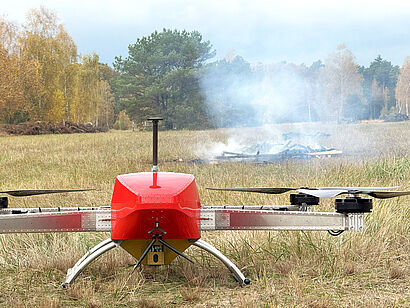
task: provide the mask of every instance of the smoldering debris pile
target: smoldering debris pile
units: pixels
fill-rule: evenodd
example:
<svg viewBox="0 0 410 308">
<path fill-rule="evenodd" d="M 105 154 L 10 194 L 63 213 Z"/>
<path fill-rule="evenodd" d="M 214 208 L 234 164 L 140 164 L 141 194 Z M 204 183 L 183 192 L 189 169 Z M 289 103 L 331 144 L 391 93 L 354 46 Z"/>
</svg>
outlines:
<svg viewBox="0 0 410 308">
<path fill-rule="evenodd" d="M 30 122 L 22 123 L 15 125 L 4 125 L 0 129 L 6 133 L 10 135 L 30 135 L 53 134 L 61 134 L 84 133 L 94 133 L 107 131 L 107 129 L 102 128 L 98 128 L 94 126 L 90 123 L 84 124 L 78 123 L 74 123 L 67 121 L 58 123 L 48 122 Z"/>
<path fill-rule="evenodd" d="M 240 143 L 239 147 L 237 142 L 216 143 L 209 147 L 205 147 L 201 146 L 196 153 L 198 158 L 192 159 L 186 159 L 179 157 L 166 161 L 169 162 L 184 163 L 195 164 L 218 164 L 226 162 L 251 163 L 256 164 L 267 164 L 280 162 L 288 160 L 327 158 L 341 155 L 342 151 L 337 149 L 318 145 L 317 140 L 321 137 L 329 137 L 331 134 L 319 132 L 313 134 L 309 134 L 296 132 L 287 132 L 279 135 L 275 142 L 267 141 L 252 144 L 246 143 Z"/>
<path fill-rule="evenodd" d="M 234 151 L 227 149 L 223 150 L 221 154 L 215 155 L 211 162 L 215 163 L 224 162 L 239 162 L 262 163 L 271 163 L 286 160 L 320 158 L 330 157 L 342 154 L 342 151 L 336 149 L 323 146 L 313 141 L 320 137 L 328 137 L 330 134 L 319 132 L 312 134 L 307 134 L 295 132 L 289 132 L 287 133 L 283 133 L 279 142 L 275 142 L 265 141 L 261 143 L 256 143 L 244 146 L 238 150 Z"/>
<path fill-rule="evenodd" d="M 313 148 L 306 145 L 288 142 L 290 143 L 283 145 L 262 143 L 264 144 L 256 144 L 250 147 L 244 149 L 244 151 L 239 153 L 223 151 L 221 155 L 215 157 L 215 161 L 235 161 L 259 163 L 266 163 L 290 159 L 305 159 L 312 158 L 329 157 L 342 154 L 342 151 L 331 148 L 327 148 L 322 146 L 318 148 Z M 276 153 L 272 154 L 269 153 L 269 149 L 275 148 L 282 147 L 282 150 Z M 251 148 L 254 150 L 254 154 L 248 154 Z M 266 153 L 263 149 L 267 149 Z"/>
</svg>

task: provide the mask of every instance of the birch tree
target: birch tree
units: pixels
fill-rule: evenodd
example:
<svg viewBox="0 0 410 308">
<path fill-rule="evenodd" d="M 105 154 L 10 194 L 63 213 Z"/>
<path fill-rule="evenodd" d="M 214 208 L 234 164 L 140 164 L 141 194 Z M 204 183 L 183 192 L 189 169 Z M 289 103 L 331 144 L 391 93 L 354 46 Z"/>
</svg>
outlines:
<svg viewBox="0 0 410 308">
<path fill-rule="evenodd" d="M 77 58 L 77 51 L 75 43 L 65 30 L 63 25 L 59 24 L 56 14 L 43 7 L 39 9 L 33 9 L 29 11 L 21 38 L 21 57 L 28 60 L 35 60 L 41 65 L 41 76 L 45 91 L 44 98 L 38 101 L 35 117 L 40 120 L 61 121 L 66 117 L 66 106 L 64 94 L 61 85 L 61 75 L 65 67 L 76 62 Z"/>
<path fill-rule="evenodd" d="M 400 73 L 398 77 L 395 93 L 396 98 L 397 102 L 397 109 L 398 113 L 406 114 L 408 117 L 410 114 L 410 57 L 406 57 L 406 58 L 400 70 Z"/>
<path fill-rule="evenodd" d="M 38 61 L 31 59 L 26 59 L 21 57 L 19 47 L 19 36 L 18 27 L 14 24 L 0 17 L 0 121 L 8 123 L 16 123 L 29 120 L 33 110 L 34 102 L 42 97 L 44 90 L 41 82 L 40 67 Z"/>
<path fill-rule="evenodd" d="M 361 87 L 362 77 L 358 72 L 358 67 L 355 62 L 355 58 L 351 51 L 348 50 L 344 44 L 338 46 L 336 51 L 328 56 L 325 62 L 325 66 L 321 70 L 321 75 L 323 95 L 324 100 L 323 105 L 327 108 L 327 112 L 331 117 L 340 121 L 344 114 L 346 105 L 349 97 L 356 95 L 357 96 L 361 96 Z"/>
</svg>

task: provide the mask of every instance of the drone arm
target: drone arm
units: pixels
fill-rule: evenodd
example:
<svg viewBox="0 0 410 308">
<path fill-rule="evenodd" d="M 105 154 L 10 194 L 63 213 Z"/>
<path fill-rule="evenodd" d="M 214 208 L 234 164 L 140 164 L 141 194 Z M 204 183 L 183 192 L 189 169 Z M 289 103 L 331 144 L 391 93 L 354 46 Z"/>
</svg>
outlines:
<svg viewBox="0 0 410 308">
<path fill-rule="evenodd" d="M 85 207 L 81 208 L 27 208 L 11 209 L 9 208 L 0 210 L 0 233 L 29 233 L 52 232 L 104 232 L 111 231 L 111 213 L 109 208 L 95 208 Z"/>
<path fill-rule="evenodd" d="M 325 231 L 332 230 L 336 231 L 340 230 L 359 231 L 363 231 L 364 225 L 364 217 L 363 213 L 351 214 L 347 214 L 324 212 L 281 211 L 269 210 L 258 210 L 238 209 L 210 208 L 205 207 L 201 211 L 201 230 L 288 230 Z"/>
</svg>

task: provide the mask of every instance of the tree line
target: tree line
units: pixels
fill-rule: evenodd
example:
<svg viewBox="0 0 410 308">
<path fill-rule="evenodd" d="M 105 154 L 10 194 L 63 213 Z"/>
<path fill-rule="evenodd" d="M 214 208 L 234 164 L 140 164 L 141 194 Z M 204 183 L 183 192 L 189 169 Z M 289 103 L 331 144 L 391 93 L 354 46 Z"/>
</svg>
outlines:
<svg viewBox="0 0 410 308">
<path fill-rule="evenodd" d="M 98 54 L 92 54 L 80 56 L 77 51 L 77 46 L 65 29 L 63 25 L 59 24 L 57 17 L 54 13 L 44 8 L 30 10 L 27 15 L 26 23 L 21 26 L 0 18 L 0 121 L 6 123 L 18 123 L 28 121 L 46 121 L 59 122 L 65 120 L 84 123 L 91 122 L 101 126 L 109 125 L 114 120 L 114 97 L 108 81 L 112 78 L 112 69 L 99 62 Z"/>
<path fill-rule="evenodd" d="M 166 128 L 193 129 L 297 121 L 376 119 L 385 114 L 398 113 L 410 115 L 410 57 L 406 58 L 401 68 L 380 56 L 374 59 L 368 67 L 358 65 L 353 54 L 342 44 L 323 61 L 319 60 L 310 65 L 281 62 L 274 64 L 251 64 L 241 57 L 229 54 L 222 60 L 213 60 L 215 53 L 210 42 L 203 39 L 201 33 L 166 29 L 138 39 L 128 47 L 128 55 L 124 58 L 116 56 L 113 68 L 99 62 L 98 54 L 78 55 L 75 43 L 53 13 L 44 8 L 29 11 L 26 23 L 20 27 L 4 19 L 0 19 L 0 121 L 4 123 L 17 123 L 27 121 L 58 121 L 91 122 L 97 126 L 113 127 L 115 121 L 118 128 L 129 128 L 131 121 L 139 125 L 150 115 L 164 116 Z"/>
</svg>

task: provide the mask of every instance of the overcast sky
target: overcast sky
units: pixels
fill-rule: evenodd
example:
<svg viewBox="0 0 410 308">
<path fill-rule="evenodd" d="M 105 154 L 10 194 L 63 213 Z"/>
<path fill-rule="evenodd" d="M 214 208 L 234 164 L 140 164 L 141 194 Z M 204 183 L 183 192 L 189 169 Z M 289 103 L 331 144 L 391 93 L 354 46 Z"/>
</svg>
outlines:
<svg viewBox="0 0 410 308">
<path fill-rule="evenodd" d="M 335 50 L 338 44 L 343 43 L 353 52 L 359 64 L 367 66 L 378 54 L 393 63 L 401 66 L 406 56 L 410 56 L 410 1 L 405 0 L 373 1 L 366 0 L 344 1 L 330 0 L 288 1 L 238 0 L 200 0 L 196 1 L 168 0 L 101 0 L 97 1 L 93 0 L 0 0 L 0 14 L 13 21 L 20 23 L 24 22 L 26 12 L 29 8 L 44 6 L 55 11 L 76 43 L 80 53 L 98 52 L 102 62 L 112 65 L 115 56 L 126 56 L 128 45 L 135 42 L 137 38 L 148 35 L 155 30 L 160 30 L 164 28 L 194 30 L 201 32 L 205 40 L 209 40 L 217 52 L 217 58 L 223 58 L 231 49 L 251 63 L 273 63 L 281 61 L 310 64 L 317 59 L 324 60 L 329 53 Z"/>
</svg>

